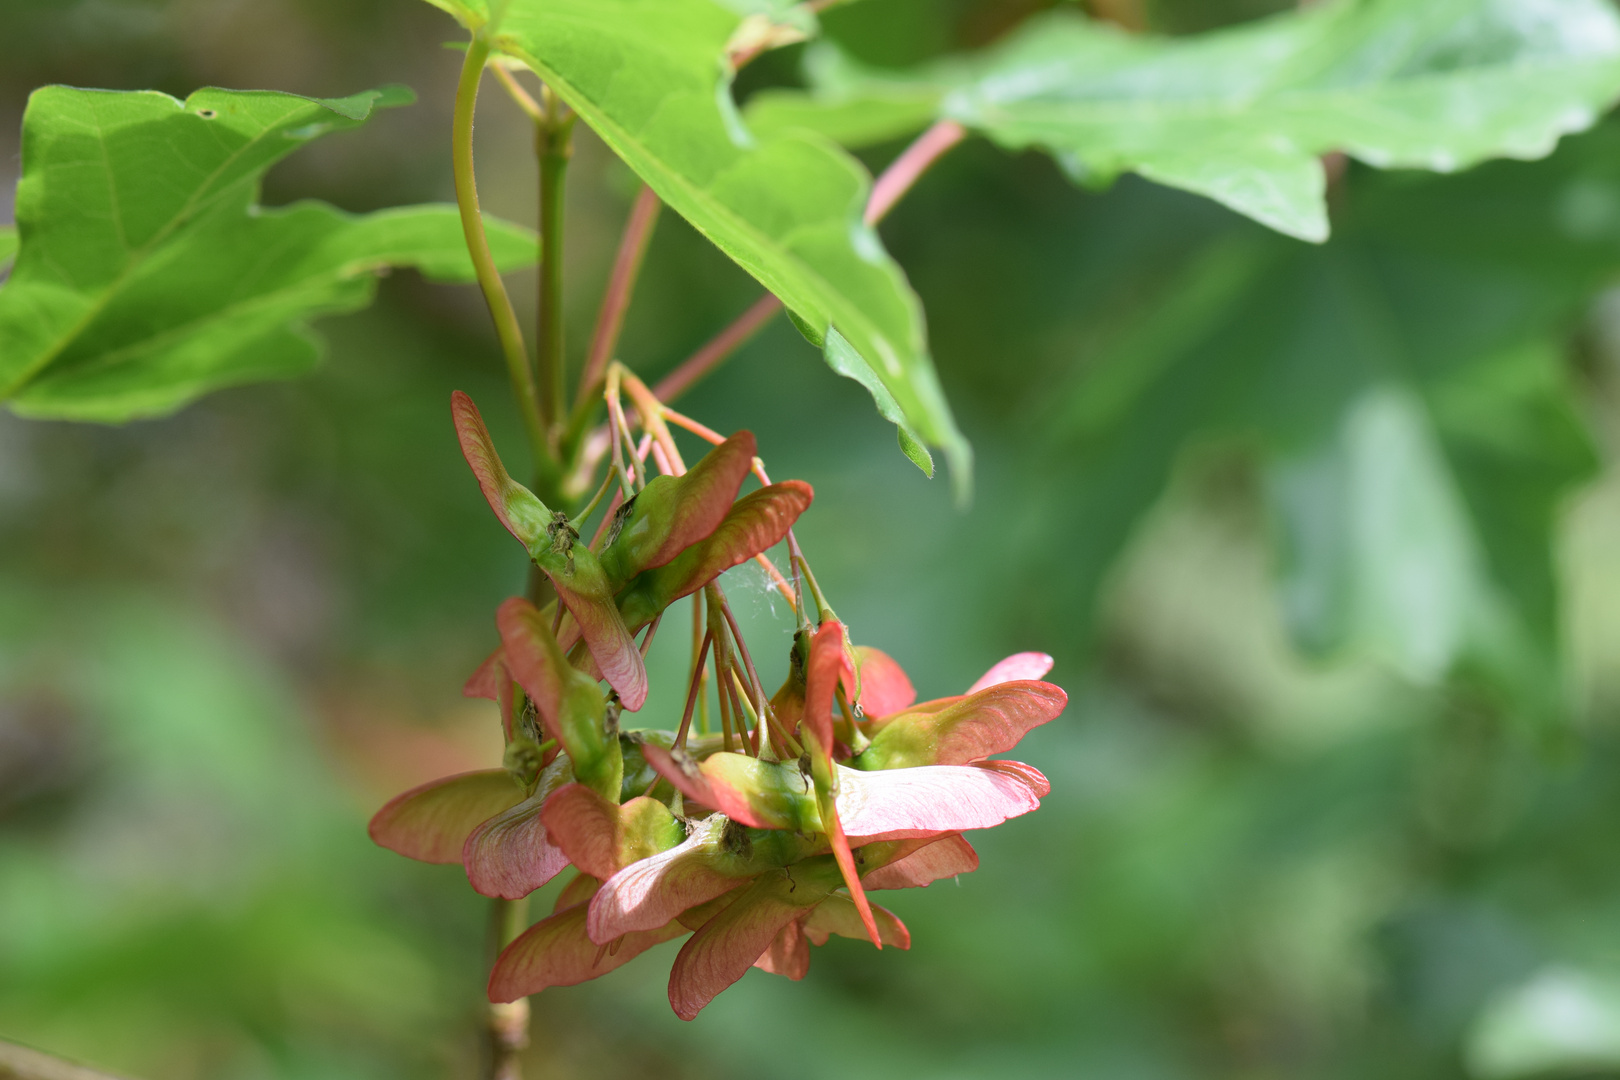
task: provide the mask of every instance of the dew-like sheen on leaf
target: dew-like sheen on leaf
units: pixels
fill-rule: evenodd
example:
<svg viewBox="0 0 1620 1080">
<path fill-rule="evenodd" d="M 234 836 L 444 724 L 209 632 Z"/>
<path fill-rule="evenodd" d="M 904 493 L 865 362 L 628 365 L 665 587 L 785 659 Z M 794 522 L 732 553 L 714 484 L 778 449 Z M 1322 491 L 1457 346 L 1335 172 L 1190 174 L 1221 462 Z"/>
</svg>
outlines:
<svg viewBox="0 0 1620 1080">
<path fill-rule="evenodd" d="M 198 90 L 183 102 L 158 92 L 117 92 L 50 86 L 33 92 L 24 119 L 21 174 L 16 203 L 20 247 L 11 276 L 0 290 L 0 399 L 23 415 L 114 422 L 171 412 L 204 393 L 224 386 L 303 373 L 317 361 L 320 347 L 305 325 L 314 315 L 357 310 L 373 296 L 377 271 L 407 265 L 440 280 L 471 280 L 471 267 L 454 207 L 420 205 L 355 216 L 313 201 L 267 210 L 256 206 L 260 181 L 267 168 L 320 134 L 355 126 L 378 107 L 408 103 L 411 93 L 398 87 L 327 101 L 268 91 Z M 499 264 L 513 268 L 534 260 L 536 248 L 532 232 L 491 221 L 490 240 Z"/>
<path fill-rule="evenodd" d="M 940 115 L 952 118 L 1009 148 L 1042 147 L 1085 182 L 1104 182 L 1125 171 L 1211 197 L 1286 234 L 1318 242 L 1329 234 L 1320 154 L 1340 150 L 1377 167 L 1455 170 L 1491 157 L 1537 158 L 1548 154 L 1560 136 L 1587 128 L 1620 92 L 1620 19 L 1604 0 L 1343 0 L 1221 31 L 1178 40 L 1131 35 L 1065 11 L 1034 19 L 982 58 L 928 67 L 907 80 L 821 59 L 809 69 L 823 81 L 811 96 L 772 94 L 749 117 L 757 128 L 811 127 L 863 136 L 892 136 L 920 123 L 918 100 L 932 87 Z"/>
</svg>

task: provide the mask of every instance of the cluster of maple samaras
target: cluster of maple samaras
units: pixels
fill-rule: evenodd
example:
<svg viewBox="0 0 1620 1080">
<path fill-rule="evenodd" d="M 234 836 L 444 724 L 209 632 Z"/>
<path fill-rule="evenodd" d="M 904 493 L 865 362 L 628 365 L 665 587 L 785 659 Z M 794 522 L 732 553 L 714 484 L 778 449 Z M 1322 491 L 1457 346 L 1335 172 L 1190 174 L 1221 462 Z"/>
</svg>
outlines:
<svg viewBox="0 0 1620 1080">
<path fill-rule="evenodd" d="M 1050 787 L 1037 769 L 991 758 L 1063 711 L 1067 695 L 1041 678 L 1051 658 L 1030 652 L 1004 659 L 961 696 L 919 703 L 903 670 L 881 651 L 852 647 L 829 609 L 818 626 L 801 617 L 787 680 L 769 702 L 732 694 L 736 735 L 690 735 L 691 695 L 679 733 L 621 729 L 620 709 L 639 709 L 648 694 L 642 652 L 632 637 L 678 599 L 704 589 L 712 605 L 718 574 L 775 546 L 812 500 L 809 485 L 789 480 L 736 497 L 753 461 L 754 439 L 745 431 L 722 442 L 687 473 L 657 477 L 610 515 L 592 546 L 505 472 L 472 402 L 458 393 L 452 403 L 464 451 L 494 511 L 555 585 L 561 611 L 512 598 L 498 609 L 501 646 L 468 682 L 467 693 L 499 701 L 508 743 L 506 768 L 450 776 L 399 795 L 375 815 L 370 832 L 377 843 L 418 860 L 462 864 L 475 890 L 493 897 L 522 898 L 571 866 L 578 868 L 550 914 L 513 941 L 498 958 L 488 987 L 491 1000 L 504 1001 L 601 976 L 658 943 L 691 933 L 673 965 L 668 992 L 676 1014 L 688 1020 L 753 966 L 798 979 L 808 971 L 809 947 L 837 934 L 907 948 L 910 936 L 897 916 L 867 901 L 867 891 L 921 886 L 977 868 L 977 855 L 961 835 L 1036 809 Z"/>
</svg>

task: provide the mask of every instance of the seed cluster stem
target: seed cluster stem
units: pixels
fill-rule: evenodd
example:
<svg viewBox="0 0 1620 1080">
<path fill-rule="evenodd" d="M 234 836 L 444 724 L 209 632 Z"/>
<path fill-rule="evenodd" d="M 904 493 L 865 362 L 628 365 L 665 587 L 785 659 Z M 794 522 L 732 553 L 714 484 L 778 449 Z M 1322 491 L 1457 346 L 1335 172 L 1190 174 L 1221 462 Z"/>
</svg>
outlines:
<svg viewBox="0 0 1620 1080">
<path fill-rule="evenodd" d="M 479 32 L 469 44 L 457 86 L 452 127 L 452 159 L 458 208 L 474 272 L 490 313 L 533 456 L 537 490 L 545 502 L 567 508 L 592 489 L 595 472 L 607 456 L 607 471 L 595 494 L 573 520 L 583 524 L 618 482 L 590 547 L 595 551 L 617 509 L 647 484 L 646 457 L 667 475 L 684 475 L 686 467 L 668 424 L 675 424 L 716 445 L 725 440 L 718 433 L 666 406 L 731 356 L 781 311 L 782 302 L 768 293 L 650 389 L 613 357 L 661 204 L 650 188 L 643 186 L 629 214 L 570 408 L 563 308 L 565 185 L 576 115 L 544 84 L 536 100 L 503 64 L 492 67 L 499 82 L 532 122 L 539 177 L 540 250 L 535 348 L 531 358 L 512 302 L 491 251 L 479 206 L 474 166 L 473 131 L 479 85 L 491 55 L 489 41 Z M 709 583 L 693 600 L 693 659 L 687 699 L 675 745 L 684 746 L 695 712 L 707 732 L 709 664 L 713 662 L 724 749 L 731 752 L 737 739 L 747 753 L 798 757 L 801 746 L 777 721 L 731 607 L 717 581 Z M 966 135 L 960 126 L 945 120 L 925 132 L 876 180 L 863 218 L 869 227 L 879 221 L 933 163 Z M 487 1019 L 489 1080 L 521 1080 L 521 1054 L 528 1044 L 529 1003 L 524 999 L 488 1008 Z M 763 552 L 755 557 L 805 626 L 805 583 L 821 617 L 832 615 L 791 530 L 788 536 L 792 585 Z M 493 943 L 498 953 L 527 926 L 527 901 L 495 900 L 491 910 Z M 549 583 L 532 565 L 528 594 L 539 607 L 548 597 Z M 608 412 L 606 425 L 590 430 L 599 388 Z M 642 430 L 638 441 L 627 418 L 621 394 L 629 394 Z M 851 707 L 840 691 L 839 705 L 851 733 L 860 735 Z M 771 485 L 763 463 L 755 457 L 751 469 L 762 485 Z M 653 620 L 639 646 L 644 656 L 661 621 Z M 812 0 L 808 6 L 819 9 L 837 0 Z"/>
</svg>

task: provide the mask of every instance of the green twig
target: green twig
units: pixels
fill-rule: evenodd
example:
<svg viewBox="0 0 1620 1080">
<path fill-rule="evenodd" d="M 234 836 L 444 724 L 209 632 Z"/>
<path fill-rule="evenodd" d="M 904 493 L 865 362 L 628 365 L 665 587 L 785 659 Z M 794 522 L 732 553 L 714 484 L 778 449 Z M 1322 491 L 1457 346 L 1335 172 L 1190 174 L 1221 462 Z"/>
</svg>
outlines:
<svg viewBox="0 0 1620 1080">
<path fill-rule="evenodd" d="M 535 126 L 535 147 L 539 170 L 539 216 L 542 241 L 539 281 L 536 377 L 540 394 L 540 410 L 548 429 L 548 446 L 553 456 L 560 456 L 561 443 L 568 416 L 562 275 L 564 202 L 566 173 L 572 154 L 572 132 L 576 117 L 547 88 L 543 88 L 544 122 Z"/>
<path fill-rule="evenodd" d="M 504 355 L 514 396 L 525 423 L 532 451 L 538 461 L 549 456 L 539 399 L 517 316 L 491 252 L 479 207 L 473 159 L 473 130 L 479 84 L 489 53 L 488 43 L 476 36 L 469 46 L 459 80 L 454 109 L 452 157 L 456 194 L 466 243 Z"/>
<path fill-rule="evenodd" d="M 512 1003 L 490 1003 L 488 1012 L 489 1062 L 488 1077 L 492 1080 L 521 1080 L 521 1053 L 529 1044 L 530 1006 L 527 998 L 520 998 Z M 493 899 L 491 910 L 491 926 L 493 942 L 497 955 L 527 928 L 527 898 L 518 900 Z"/>
</svg>

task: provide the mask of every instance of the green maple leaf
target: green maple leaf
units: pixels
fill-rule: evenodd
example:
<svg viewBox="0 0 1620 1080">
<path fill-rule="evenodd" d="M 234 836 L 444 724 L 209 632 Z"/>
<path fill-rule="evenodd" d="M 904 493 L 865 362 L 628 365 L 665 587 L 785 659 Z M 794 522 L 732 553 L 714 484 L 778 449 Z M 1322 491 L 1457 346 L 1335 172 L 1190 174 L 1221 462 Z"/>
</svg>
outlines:
<svg viewBox="0 0 1620 1080">
<path fill-rule="evenodd" d="M 422 205 L 354 216 L 314 201 L 268 210 L 257 205 L 259 182 L 268 167 L 321 134 L 361 124 L 376 107 L 407 103 L 408 90 L 371 91 L 340 100 L 316 100 L 283 93 L 203 89 L 183 101 L 155 92 L 113 92 L 50 86 L 33 93 L 24 119 L 23 174 L 17 192 L 18 248 L 15 265 L 0 294 L 0 399 L 21 415 L 113 422 L 171 412 L 212 388 L 303 373 L 317 361 L 320 348 L 305 326 L 313 315 L 354 310 L 370 302 L 379 270 L 407 265 L 440 280 L 469 280 L 471 269 L 454 207 Z M 511 267 L 534 259 L 535 241 L 527 231 L 497 223 L 490 235 L 502 262 Z"/>
<path fill-rule="evenodd" d="M 925 472 L 933 469 L 927 445 L 944 449 L 959 485 L 968 480 L 971 455 L 940 390 L 926 343 L 921 307 L 902 273 L 861 218 L 871 179 L 855 159 L 821 136 L 796 132 L 757 140 L 741 122 L 731 101 L 725 49 L 739 22 L 736 13 L 708 0 L 511 0 L 499 21 L 492 45 L 531 67 L 661 198 L 783 301 L 802 333 L 825 350 L 830 366 L 869 387 L 883 415 L 898 425 L 902 448 Z"/>
<path fill-rule="evenodd" d="M 1456 178 L 1385 177 L 1366 171 L 1352 179 L 1340 234 L 1320 248 L 1237 227 L 1153 291 L 1136 318 L 1079 373 L 1052 423 L 1049 453 L 1067 462 L 1062 507 L 1053 511 L 1065 548 L 1034 572 L 1067 583 L 1066 598 L 1091 604 L 1104 572 L 1191 446 L 1233 439 L 1260 452 L 1265 496 L 1281 542 L 1280 605 L 1296 643 L 1311 653 L 1371 652 L 1416 681 L 1431 682 L 1476 664 L 1533 710 L 1557 709 L 1561 621 L 1553 539 L 1570 496 L 1600 463 L 1566 369 L 1561 340 L 1583 306 L 1620 268 L 1620 132 L 1603 126 L 1538 164 L 1498 163 Z"/>
<path fill-rule="evenodd" d="M 877 73 L 824 51 L 808 68 L 814 92 L 762 94 L 749 108 L 749 122 L 760 131 L 814 128 L 854 143 L 899 136 L 941 116 L 956 120 L 1008 148 L 1043 147 L 1084 183 L 1104 183 L 1125 171 L 1208 196 L 1285 234 L 1319 242 L 1329 234 L 1321 154 L 1339 150 L 1377 167 L 1453 171 L 1492 157 L 1538 158 L 1547 154 L 1561 135 L 1587 128 L 1620 92 L 1620 19 L 1604 0 L 1341 0 L 1226 30 L 1177 39 L 1136 36 L 1064 11 L 1035 19 L 983 55 L 953 58 L 910 73 Z"/>
</svg>

